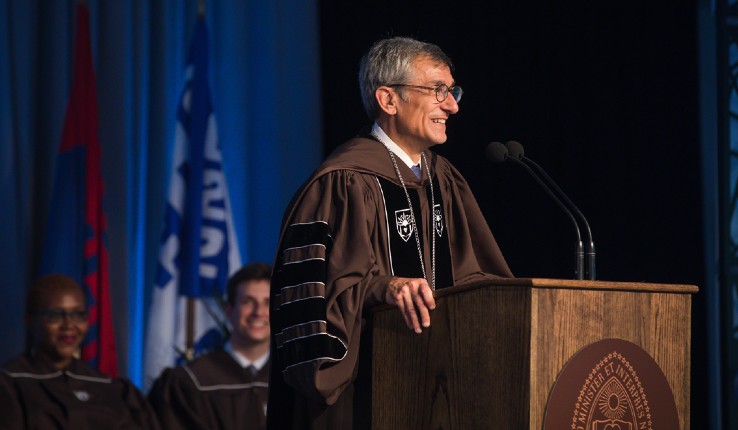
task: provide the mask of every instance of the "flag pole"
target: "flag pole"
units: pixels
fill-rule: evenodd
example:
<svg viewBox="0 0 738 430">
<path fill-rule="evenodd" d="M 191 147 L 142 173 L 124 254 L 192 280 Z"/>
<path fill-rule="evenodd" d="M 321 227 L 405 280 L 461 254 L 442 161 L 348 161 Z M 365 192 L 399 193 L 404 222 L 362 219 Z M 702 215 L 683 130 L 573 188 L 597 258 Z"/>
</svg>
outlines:
<svg viewBox="0 0 738 430">
<path fill-rule="evenodd" d="M 184 357 L 186 362 L 190 362 L 194 359 L 195 351 L 195 312 L 196 302 L 193 297 L 187 297 L 186 316 L 186 325 L 185 352 Z M 203 19 L 205 15 L 206 5 L 204 0 L 198 0 L 198 18 Z"/>
<path fill-rule="evenodd" d="M 191 297 L 187 297 L 186 328 L 186 340 L 185 361 L 188 362 L 192 361 L 194 359 L 195 351 L 195 344 L 194 340 L 195 336 L 195 299 Z"/>
</svg>

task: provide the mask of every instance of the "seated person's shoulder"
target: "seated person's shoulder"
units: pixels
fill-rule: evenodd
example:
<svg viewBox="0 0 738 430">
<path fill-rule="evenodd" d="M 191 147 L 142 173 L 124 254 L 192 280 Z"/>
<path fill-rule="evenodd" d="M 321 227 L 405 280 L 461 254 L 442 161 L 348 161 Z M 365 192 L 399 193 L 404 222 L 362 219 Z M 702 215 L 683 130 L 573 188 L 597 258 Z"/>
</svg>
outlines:
<svg viewBox="0 0 738 430">
<path fill-rule="evenodd" d="M 201 385 L 201 379 L 204 378 L 208 379 L 208 375 L 216 376 L 222 372 L 222 366 L 230 358 L 226 352 L 221 350 L 216 350 L 203 355 L 188 363 L 178 366 L 164 369 L 152 387 L 152 393 L 158 390 L 173 386 L 173 385 L 181 387 L 185 386 L 198 387 Z"/>
<path fill-rule="evenodd" d="M 124 377 L 111 377 L 93 368 L 83 361 L 77 359 L 69 368 L 67 372 L 70 377 L 82 380 L 88 383 L 99 387 L 103 390 L 110 390 L 116 393 L 120 399 L 129 402 L 137 403 L 141 402 L 144 396 L 136 386 L 128 379 Z"/>
<path fill-rule="evenodd" d="M 37 373 L 37 371 L 25 355 L 21 355 L 13 358 L 4 363 L 0 368 L 0 372 L 7 375 L 13 374 L 28 373 Z"/>
</svg>

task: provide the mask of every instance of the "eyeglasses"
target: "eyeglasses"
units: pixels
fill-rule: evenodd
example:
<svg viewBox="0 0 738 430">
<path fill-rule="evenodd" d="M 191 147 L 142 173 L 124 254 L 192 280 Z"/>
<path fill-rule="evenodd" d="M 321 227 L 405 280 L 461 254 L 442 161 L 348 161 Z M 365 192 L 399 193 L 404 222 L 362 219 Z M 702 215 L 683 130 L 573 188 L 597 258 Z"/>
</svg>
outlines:
<svg viewBox="0 0 738 430">
<path fill-rule="evenodd" d="M 39 311 L 39 314 L 44 318 L 47 323 L 58 324 L 62 322 L 68 317 L 72 322 L 77 323 L 87 322 L 88 318 L 88 310 L 76 310 L 66 311 L 62 309 L 57 308 L 53 309 L 47 309 Z"/>
<path fill-rule="evenodd" d="M 441 84 L 435 87 L 430 87 L 414 85 L 402 84 L 392 84 L 386 86 L 391 87 L 406 87 L 430 90 L 434 91 L 438 102 L 444 102 L 450 93 L 458 104 L 459 103 L 463 94 L 463 91 L 461 87 L 457 85 L 449 87 L 445 84 Z"/>
</svg>

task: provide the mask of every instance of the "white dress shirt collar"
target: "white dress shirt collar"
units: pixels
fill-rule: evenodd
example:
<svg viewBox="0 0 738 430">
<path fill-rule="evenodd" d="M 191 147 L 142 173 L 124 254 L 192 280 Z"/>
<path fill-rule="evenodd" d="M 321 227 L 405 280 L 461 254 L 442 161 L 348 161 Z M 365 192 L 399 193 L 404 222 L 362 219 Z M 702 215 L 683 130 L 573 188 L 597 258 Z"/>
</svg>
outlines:
<svg viewBox="0 0 738 430">
<path fill-rule="evenodd" d="M 410 156 L 401 148 L 383 131 L 379 125 L 375 122 L 372 127 L 372 131 L 379 140 L 391 151 L 398 157 L 410 168 L 416 165 L 418 165 L 421 163 L 414 163 Z"/>
<path fill-rule="evenodd" d="M 227 342 L 223 348 L 227 352 L 233 357 L 233 358 L 242 368 L 246 368 L 251 365 L 255 367 L 258 371 L 262 369 L 268 360 L 270 356 L 270 351 L 268 351 L 261 357 L 254 361 L 251 361 L 234 350 L 230 342 Z"/>
</svg>

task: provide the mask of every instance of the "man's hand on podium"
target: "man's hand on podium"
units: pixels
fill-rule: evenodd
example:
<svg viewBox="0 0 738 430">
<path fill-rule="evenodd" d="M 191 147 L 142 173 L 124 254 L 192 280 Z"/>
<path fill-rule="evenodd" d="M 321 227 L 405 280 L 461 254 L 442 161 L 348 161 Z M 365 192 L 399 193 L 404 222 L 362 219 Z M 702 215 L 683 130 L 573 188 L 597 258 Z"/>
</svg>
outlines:
<svg viewBox="0 0 738 430">
<path fill-rule="evenodd" d="M 435 302 L 432 291 L 426 280 L 422 278 L 407 278 L 395 277 L 389 283 L 386 290 L 385 297 L 386 302 L 399 308 L 403 315 L 407 326 L 418 334 L 422 333 L 422 327 L 430 327 L 430 316 L 429 311 L 435 309 Z"/>
</svg>

